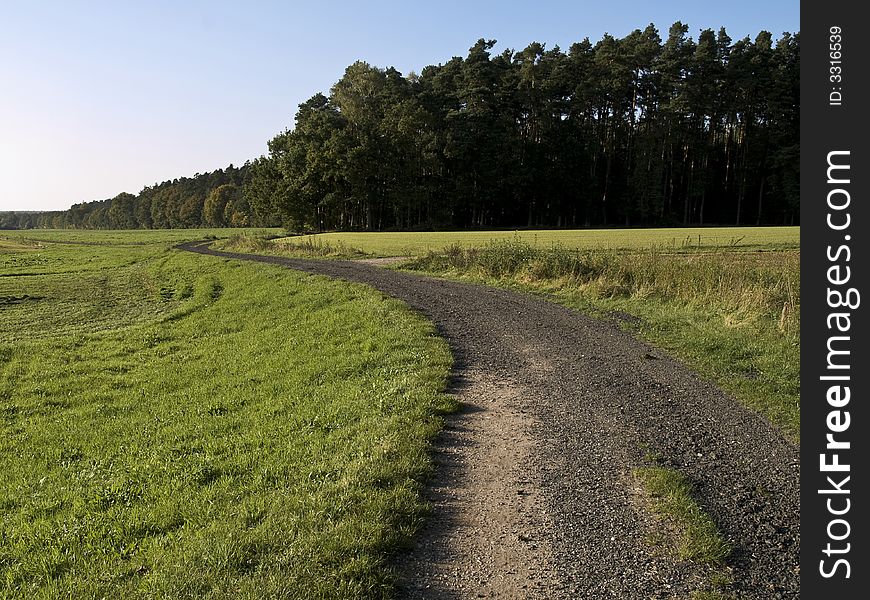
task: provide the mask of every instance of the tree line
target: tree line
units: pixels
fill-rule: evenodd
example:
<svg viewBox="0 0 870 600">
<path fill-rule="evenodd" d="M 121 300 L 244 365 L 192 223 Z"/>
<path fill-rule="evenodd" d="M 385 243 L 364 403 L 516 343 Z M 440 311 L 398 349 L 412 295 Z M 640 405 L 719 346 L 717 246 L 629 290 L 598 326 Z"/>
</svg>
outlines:
<svg viewBox="0 0 870 600">
<path fill-rule="evenodd" d="M 362 62 L 352 63 L 327 95 L 318 93 L 299 106 L 294 126 L 269 140 L 267 154 L 243 166 L 170 182 L 100 202 L 83 203 L 47 218 L 60 227 L 160 227 L 282 225 L 296 231 L 520 227 L 647 226 L 725 224 L 794 224 L 799 220 L 799 34 L 784 33 L 777 41 L 766 31 L 733 42 L 724 30 L 704 29 L 694 40 L 683 23 L 676 22 L 663 40 L 652 24 L 621 39 L 606 35 L 594 45 L 587 38 L 564 51 L 535 42 L 520 51 L 491 52 L 496 41 L 481 39 L 463 56 L 404 76 L 393 68 L 381 69 Z"/>
<path fill-rule="evenodd" d="M 243 193 L 250 168 L 247 163 L 242 168 L 232 166 L 189 178 L 185 177 L 145 187 L 138 195 L 123 192 L 110 199 L 75 204 L 67 211 L 25 212 L 12 212 L 0 213 L 0 229 L 61 228 L 94 229 L 149 229 L 205 227 L 239 227 L 259 225 Z"/>
</svg>

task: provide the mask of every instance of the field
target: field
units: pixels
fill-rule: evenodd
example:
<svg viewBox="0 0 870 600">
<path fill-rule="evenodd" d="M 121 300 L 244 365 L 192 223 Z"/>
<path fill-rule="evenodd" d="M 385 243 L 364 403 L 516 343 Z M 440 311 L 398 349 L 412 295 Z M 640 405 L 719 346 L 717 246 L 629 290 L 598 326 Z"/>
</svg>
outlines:
<svg viewBox="0 0 870 600">
<path fill-rule="evenodd" d="M 330 233 L 285 238 L 289 242 L 298 245 L 341 247 L 377 256 L 417 256 L 451 246 L 479 247 L 498 241 L 517 241 L 540 247 L 557 245 L 568 248 L 593 249 L 637 249 L 658 248 L 666 250 L 688 250 L 730 248 L 753 249 L 796 248 L 799 244 L 799 227 L 765 227 L 727 228 L 634 229 L 481 231 L 461 232 L 412 232 Z"/>
<path fill-rule="evenodd" d="M 0 235 L 0 472 L 0 594 L 5 598 L 387 598 L 392 587 L 387 558 L 407 541 L 426 510 L 418 493 L 429 468 L 426 446 L 452 402 L 441 392 L 451 363 L 448 350 L 425 321 L 368 288 L 263 265 L 243 264 L 171 251 L 171 243 L 225 232 L 29 232 Z"/>
</svg>

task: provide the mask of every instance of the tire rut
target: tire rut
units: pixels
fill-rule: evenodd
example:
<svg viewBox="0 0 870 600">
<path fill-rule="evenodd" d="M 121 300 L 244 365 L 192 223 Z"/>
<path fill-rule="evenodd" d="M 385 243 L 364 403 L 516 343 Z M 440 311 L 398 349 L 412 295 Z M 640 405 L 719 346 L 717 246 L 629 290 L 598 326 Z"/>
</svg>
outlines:
<svg viewBox="0 0 870 600">
<path fill-rule="evenodd" d="M 647 541 L 657 524 L 640 503 L 632 470 L 648 464 L 648 454 L 683 473 L 694 486 L 698 503 L 709 513 L 734 549 L 727 562 L 733 581 L 727 590 L 742 599 L 799 598 L 799 485 L 799 449 L 772 426 L 678 362 L 613 325 L 541 300 L 509 291 L 424 277 L 353 262 L 296 259 L 218 252 L 201 242 L 182 244 L 181 249 L 233 259 L 253 260 L 370 285 L 428 316 L 451 346 L 456 362 L 456 393 L 466 410 L 450 418 L 434 454 L 438 471 L 428 493 L 436 509 L 413 551 L 396 560 L 403 595 L 408 598 L 685 598 L 698 589 L 711 570 L 675 560 Z"/>
</svg>

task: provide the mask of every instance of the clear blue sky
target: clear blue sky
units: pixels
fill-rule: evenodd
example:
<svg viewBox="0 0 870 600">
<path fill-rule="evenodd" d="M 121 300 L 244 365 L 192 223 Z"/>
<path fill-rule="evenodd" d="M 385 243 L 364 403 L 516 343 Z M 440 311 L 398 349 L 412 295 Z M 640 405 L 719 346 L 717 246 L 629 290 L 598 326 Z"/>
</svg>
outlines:
<svg viewBox="0 0 870 600">
<path fill-rule="evenodd" d="M 0 0 L 0 210 L 62 210 L 74 203 L 112 197 L 123 191 L 137 193 L 146 185 L 244 162 L 265 153 L 267 140 L 292 125 L 297 106 L 318 91 L 327 92 L 349 64 L 359 59 L 381 67 L 393 66 L 404 73 L 464 55 L 477 38 L 498 39 L 496 50 L 524 48 L 531 40 L 565 47 L 588 36 L 594 44 L 606 31 L 618 37 L 654 22 L 664 37 L 674 20 L 686 22 L 694 38 L 701 29 L 725 26 L 733 40 L 766 29 L 775 35 L 799 30 L 799 0 L 660 1 L 644 0 L 533 2 L 446 0 L 436 2 L 384 1 L 271 2 L 171 1 L 125 2 Z"/>
</svg>

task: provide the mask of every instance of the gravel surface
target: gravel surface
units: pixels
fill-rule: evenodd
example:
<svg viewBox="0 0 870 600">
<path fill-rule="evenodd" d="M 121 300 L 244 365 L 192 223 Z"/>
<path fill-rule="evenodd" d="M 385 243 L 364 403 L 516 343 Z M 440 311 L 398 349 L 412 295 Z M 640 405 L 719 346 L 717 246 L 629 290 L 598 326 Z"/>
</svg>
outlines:
<svg viewBox="0 0 870 600">
<path fill-rule="evenodd" d="M 634 599 L 688 597 L 711 574 L 701 566 L 678 561 L 646 541 L 661 524 L 646 510 L 632 472 L 654 454 L 666 465 L 680 470 L 695 486 L 697 502 L 709 513 L 734 549 L 727 562 L 734 583 L 726 590 L 741 599 L 799 598 L 799 449 L 768 423 L 676 361 L 611 324 L 529 296 L 503 290 L 424 277 L 353 262 L 293 259 L 214 252 L 200 243 L 188 243 L 182 249 L 228 257 L 283 265 L 297 270 L 365 283 L 405 302 L 431 319 L 452 348 L 456 361 L 453 387 L 465 409 L 450 418 L 434 452 L 438 472 L 428 492 L 435 511 L 412 553 L 397 558 L 401 595 L 408 598 L 607 598 Z"/>
</svg>

